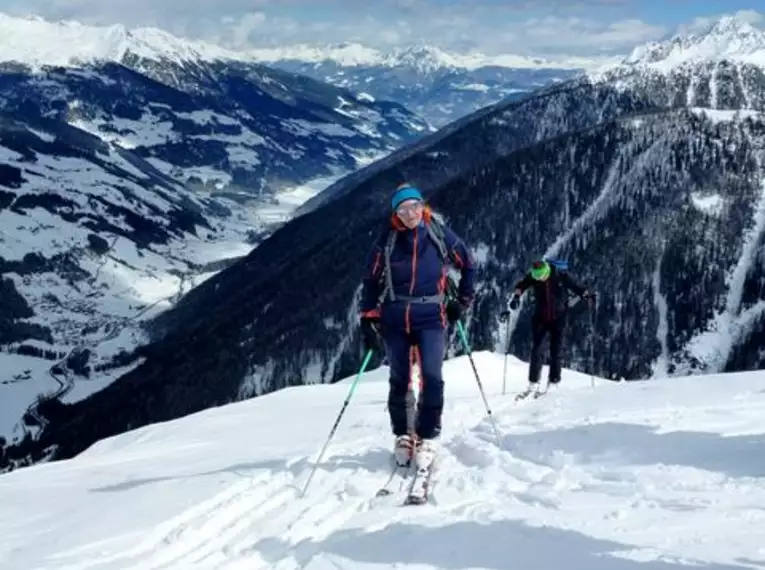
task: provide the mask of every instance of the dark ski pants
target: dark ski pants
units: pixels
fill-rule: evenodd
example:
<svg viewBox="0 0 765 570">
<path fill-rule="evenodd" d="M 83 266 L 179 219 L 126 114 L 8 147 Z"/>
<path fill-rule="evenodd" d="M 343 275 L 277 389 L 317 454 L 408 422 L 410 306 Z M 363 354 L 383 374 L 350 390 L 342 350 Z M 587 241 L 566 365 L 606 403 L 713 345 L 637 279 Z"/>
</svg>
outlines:
<svg viewBox="0 0 765 570">
<path fill-rule="evenodd" d="M 444 403 L 444 384 L 442 374 L 442 369 L 445 347 L 445 331 L 441 329 L 427 329 L 411 333 L 401 332 L 390 332 L 385 339 L 390 368 L 388 407 L 393 434 L 397 436 L 408 434 L 407 403 L 412 366 L 418 357 L 421 371 L 422 382 L 414 428 L 416 435 L 423 439 L 434 439 L 441 433 L 441 420 Z"/>
<path fill-rule="evenodd" d="M 560 317 L 551 321 L 536 318 L 532 322 L 532 349 L 529 367 L 529 383 L 538 383 L 542 365 L 542 348 L 545 338 L 549 334 L 550 361 L 549 368 L 549 383 L 555 384 L 561 381 L 561 359 L 562 339 L 565 326 L 565 318 Z"/>
</svg>

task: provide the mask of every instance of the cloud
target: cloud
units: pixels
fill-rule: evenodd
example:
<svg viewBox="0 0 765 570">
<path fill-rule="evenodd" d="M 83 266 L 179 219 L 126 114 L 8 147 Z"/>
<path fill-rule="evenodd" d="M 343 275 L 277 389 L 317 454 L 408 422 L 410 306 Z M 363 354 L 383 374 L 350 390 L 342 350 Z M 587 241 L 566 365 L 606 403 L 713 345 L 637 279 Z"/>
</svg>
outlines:
<svg viewBox="0 0 765 570">
<path fill-rule="evenodd" d="M 230 39 L 229 43 L 235 46 L 239 46 L 246 45 L 253 33 L 257 32 L 263 29 L 267 19 L 265 13 L 261 12 L 249 12 L 238 18 L 230 17 L 225 17 L 221 19 L 221 25 L 226 27 Z"/>
<path fill-rule="evenodd" d="M 549 17 L 530 20 L 513 31 L 518 41 L 523 42 L 535 51 L 560 53 L 565 51 L 588 52 L 592 51 L 603 52 L 613 52 L 628 49 L 633 46 L 663 37 L 669 30 L 663 26 L 649 24 L 637 19 L 629 19 L 606 23 L 580 18 L 563 18 Z"/>
<path fill-rule="evenodd" d="M 354 41 L 385 49 L 396 45 L 423 42 L 432 43 L 445 49 L 474 50 L 489 54 L 508 53 L 535 55 L 562 56 L 629 52 L 635 45 L 664 36 L 669 29 L 634 19 L 605 22 L 579 17 L 563 17 L 551 16 L 520 19 L 497 18 L 489 9 L 473 10 L 472 14 L 459 8 L 451 10 L 446 9 L 433 13 L 427 18 L 407 18 L 401 14 L 393 18 L 383 18 L 379 15 L 368 15 L 355 19 L 327 21 L 316 20 L 305 22 L 283 17 L 244 17 L 235 23 L 224 22 L 215 37 L 215 41 L 234 48 L 244 48 L 248 46 L 262 46 L 273 47 L 298 43 L 338 43 L 342 41 Z"/>
</svg>

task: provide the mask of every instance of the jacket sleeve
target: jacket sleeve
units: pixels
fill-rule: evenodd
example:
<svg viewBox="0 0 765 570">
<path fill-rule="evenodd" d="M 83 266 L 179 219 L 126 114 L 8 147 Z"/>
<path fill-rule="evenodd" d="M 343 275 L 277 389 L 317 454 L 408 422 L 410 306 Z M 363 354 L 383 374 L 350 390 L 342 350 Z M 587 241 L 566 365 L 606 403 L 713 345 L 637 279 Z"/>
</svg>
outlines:
<svg viewBox="0 0 765 570">
<path fill-rule="evenodd" d="M 384 256 L 384 251 L 386 236 L 381 235 L 377 238 L 367 256 L 362 283 L 362 292 L 360 306 L 360 316 L 379 316 L 380 313 L 378 304 L 381 291 L 380 282 L 380 278 L 383 272 L 385 263 Z"/>
<path fill-rule="evenodd" d="M 528 288 L 532 286 L 533 282 L 531 275 L 527 273 L 524 277 L 517 282 L 514 287 L 514 292 L 520 290 L 522 295 Z"/>
<path fill-rule="evenodd" d="M 587 287 L 582 284 L 569 275 L 567 272 L 563 271 L 560 274 L 561 281 L 565 287 L 572 291 L 581 297 L 587 291 Z"/>
<path fill-rule="evenodd" d="M 460 280 L 458 294 L 460 302 L 465 305 L 469 305 L 473 302 L 475 294 L 475 260 L 473 254 L 462 239 L 450 228 L 446 227 L 444 230 L 444 234 L 446 245 L 460 273 Z"/>
</svg>

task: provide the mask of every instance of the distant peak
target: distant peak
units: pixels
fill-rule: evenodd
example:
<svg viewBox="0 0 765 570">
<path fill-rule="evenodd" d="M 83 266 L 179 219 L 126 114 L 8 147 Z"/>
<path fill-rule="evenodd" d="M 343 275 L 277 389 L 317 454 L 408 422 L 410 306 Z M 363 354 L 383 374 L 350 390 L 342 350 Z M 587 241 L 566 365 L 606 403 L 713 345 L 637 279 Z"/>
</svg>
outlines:
<svg viewBox="0 0 765 570">
<path fill-rule="evenodd" d="M 0 61 L 11 61 L 31 65 L 76 65 L 82 62 L 101 60 L 120 61 L 128 52 L 151 59 L 164 58 L 179 61 L 194 59 L 201 60 L 224 59 L 241 59 L 242 55 L 207 43 L 178 38 L 167 32 L 156 28 L 138 28 L 130 30 L 120 24 L 108 26 L 89 26 L 76 21 L 64 21 L 52 22 L 35 15 L 15 17 L 0 13 L 0 34 L 3 38 L 0 48 Z"/>
<path fill-rule="evenodd" d="M 344 66 L 367 65 L 378 65 L 383 61 L 383 56 L 378 50 L 364 46 L 354 42 L 343 42 L 331 44 L 319 45 L 298 44 L 275 48 L 257 48 L 246 51 L 246 55 L 256 61 L 267 63 L 279 61 L 291 60 L 312 63 L 319 63 L 331 61 Z"/>
<path fill-rule="evenodd" d="M 385 63 L 391 66 L 406 66 L 414 68 L 424 72 L 432 72 L 442 68 L 449 68 L 464 67 L 464 63 L 460 61 L 460 59 L 435 46 L 423 43 L 418 43 L 393 50 L 386 59 Z"/>
<path fill-rule="evenodd" d="M 407 67 L 426 74 L 442 69 L 456 69 L 471 70 L 488 66 L 522 69 L 592 69 L 608 64 L 612 65 L 618 61 L 613 58 L 583 58 L 569 57 L 565 59 L 553 60 L 532 56 L 509 54 L 488 55 L 480 52 L 458 53 L 421 41 L 413 44 L 396 47 L 386 51 L 351 42 L 320 45 L 300 44 L 275 48 L 259 48 L 248 50 L 245 54 L 258 62 L 269 63 L 284 61 L 297 61 L 305 63 L 333 63 L 340 66 L 352 67 L 356 66 Z"/>
<path fill-rule="evenodd" d="M 709 24 L 703 31 L 674 36 L 665 42 L 652 42 L 637 48 L 624 60 L 624 64 L 635 66 L 646 65 L 657 67 L 672 67 L 690 62 L 727 59 L 750 62 L 765 65 L 765 31 L 759 29 L 740 16 L 725 16 Z"/>
<path fill-rule="evenodd" d="M 753 26 L 749 21 L 734 15 L 727 15 L 712 23 L 705 35 L 711 35 L 715 34 L 720 35 L 737 34 L 735 35 L 748 34 L 760 34 L 762 32 Z"/>
</svg>

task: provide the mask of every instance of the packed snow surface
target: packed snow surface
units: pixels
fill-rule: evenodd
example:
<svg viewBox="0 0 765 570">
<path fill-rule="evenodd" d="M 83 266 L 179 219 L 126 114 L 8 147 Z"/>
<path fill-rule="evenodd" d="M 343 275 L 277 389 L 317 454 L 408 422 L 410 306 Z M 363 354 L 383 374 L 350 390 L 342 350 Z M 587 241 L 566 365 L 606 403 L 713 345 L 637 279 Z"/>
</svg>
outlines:
<svg viewBox="0 0 765 570">
<path fill-rule="evenodd" d="M 765 563 L 765 438 L 765 372 L 611 383 L 566 370 L 562 386 L 541 399 L 515 402 L 513 395 L 525 387 L 526 363 L 509 358 L 507 394 L 502 394 L 503 356 L 478 352 L 474 357 L 502 438 L 498 447 L 467 357 L 446 362 L 446 402 L 440 469 L 430 505 L 402 507 L 402 493 L 378 499 L 373 496 L 387 477 L 391 444 L 386 413 L 386 367 L 364 375 L 304 498 L 299 495 L 349 390 L 350 380 L 338 384 L 297 387 L 123 434 L 99 443 L 74 460 L 33 466 L 0 476 L 0 558 L 3 568 L 32 570 L 171 569 L 369 570 L 390 568 L 420 570 L 642 570 L 762 568 Z"/>
</svg>

